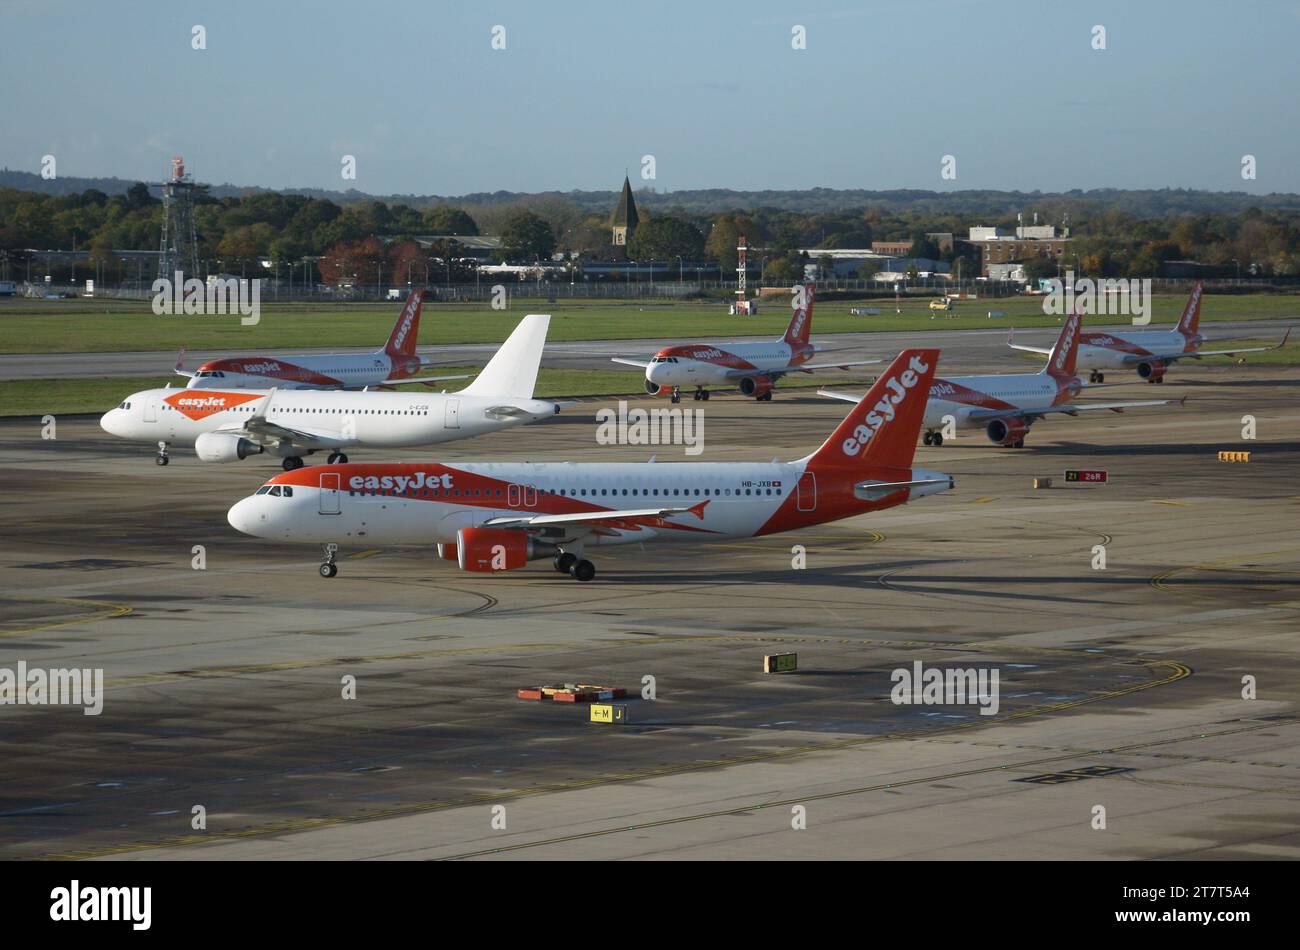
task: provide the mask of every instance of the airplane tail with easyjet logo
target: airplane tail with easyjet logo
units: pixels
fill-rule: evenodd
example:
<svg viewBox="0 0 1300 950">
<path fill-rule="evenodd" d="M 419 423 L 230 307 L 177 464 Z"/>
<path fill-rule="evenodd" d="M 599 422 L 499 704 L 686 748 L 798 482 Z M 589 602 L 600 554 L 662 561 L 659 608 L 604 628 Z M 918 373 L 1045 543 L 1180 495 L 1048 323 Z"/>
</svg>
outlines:
<svg viewBox="0 0 1300 950">
<path fill-rule="evenodd" d="M 1203 284 L 1199 281 L 1193 288 L 1176 328 L 1178 332 L 1187 337 L 1194 337 L 1198 334 Z"/>
<path fill-rule="evenodd" d="M 1083 308 L 1080 301 L 1074 311 L 1066 320 L 1060 335 L 1049 355 L 1046 365 L 1042 371 L 1055 378 L 1067 380 L 1076 377 L 1078 347 L 1082 331 Z"/>
<path fill-rule="evenodd" d="M 820 448 L 808 458 L 808 468 L 843 466 L 865 466 L 907 469 L 911 467 L 940 353 L 939 349 L 909 349 L 902 352 L 878 378 L 868 392 Z"/>
<path fill-rule="evenodd" d="M 815 290 L 815 284 L 809 283 L 795 288 L 795 311 L 787 330 L 782 339 L 794 349 L 807 345 L 810 338 Z"/>
<path fill-rule="evenodd" d="M 423 290 L 415 290 L 410 295 L 398 318 L 383 351 L 393 358 L 395 362 L 399 359 L 407 359 L 416 355 L 416 347 L 423 295 Z"/>
</svg>

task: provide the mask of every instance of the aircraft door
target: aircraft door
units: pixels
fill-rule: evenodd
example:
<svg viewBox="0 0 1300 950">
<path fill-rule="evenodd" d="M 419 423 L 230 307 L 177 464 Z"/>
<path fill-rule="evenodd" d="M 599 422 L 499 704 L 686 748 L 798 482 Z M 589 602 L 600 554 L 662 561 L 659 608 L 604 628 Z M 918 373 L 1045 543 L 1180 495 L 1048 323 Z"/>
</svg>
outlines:
<svg viewBox="0 0 1300 950">
<path fill-rule="evenodd" d="M 814 472 L 804 472 L 799 479 L 797 486 L 797 511 L 814 511 L 816 507 L 816 477 Z"/>
<path fill-rule="evenodd" d="M 323 515 L 339 515 L 341 511 L 340 473 L 321 473 L 319 486 L 320 490 L 319 513 Z"/>
<path fill-rule="evenodd" d="M 455 429 L 459 428 L 458 416 L 459 404 L 459 400 L 453 398 L 446 401 L 445 420 L 445 428 L 450 429 Z"/>
</svg>

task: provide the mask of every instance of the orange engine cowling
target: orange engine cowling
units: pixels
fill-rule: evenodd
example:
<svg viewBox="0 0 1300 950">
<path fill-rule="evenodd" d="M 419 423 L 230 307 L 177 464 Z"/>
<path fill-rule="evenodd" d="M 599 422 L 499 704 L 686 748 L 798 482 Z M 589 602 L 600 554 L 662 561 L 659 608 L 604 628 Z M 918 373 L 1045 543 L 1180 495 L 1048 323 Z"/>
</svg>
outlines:
<svg viewBox="0 0 1300 950">
<path fill-rule="evenodd" d="M 773 387 L 772 381 L 768 376 L 743 377 L 739 384 L 740 391 L 744 396 L 758 398 L 766 395 L 772 391 Z"/>
<path fill-rule="evenodd" d="M 1162 380 L 1166 373 L 1167 365 L 1163 362 L 1144 362 L 1139 364 L 1137 368 L 1139 377 L 1145 379 L 1151 382 L 1158 382 Z"/>
<path fill-rule="evenodd" d="M 437 543 L 437 553 L 440 558 L 451 561 L 458 561 L 458 545 L 453 543 L 451 544 Z"/>
<path fill-rule="evenodd" d="M 523 530 L 485 527 L 458 529 L 455 548 L 458 564 L 462 570 L 477 572 L 495 572 L 523 568 L 528 560 L 552 555 L 557 552 L 554 545 L 532 539 Z"/>
<path fill-rule="evenodd" d="M 658 384 L 648 379 L 644 381 L 646 392 L 651 395 L 664 396 L 672 395 L 673 387 L 671 386 Z"/>
<path fill-rule="evenodd" d="M 991 442 L 1000 445 L 1011 445 L 1019 441 L 1023 440 L 1028 430 L 1027 426 L 1019 419 L 993 419 L 987 426 L 986 433 Z"/>
</svg>

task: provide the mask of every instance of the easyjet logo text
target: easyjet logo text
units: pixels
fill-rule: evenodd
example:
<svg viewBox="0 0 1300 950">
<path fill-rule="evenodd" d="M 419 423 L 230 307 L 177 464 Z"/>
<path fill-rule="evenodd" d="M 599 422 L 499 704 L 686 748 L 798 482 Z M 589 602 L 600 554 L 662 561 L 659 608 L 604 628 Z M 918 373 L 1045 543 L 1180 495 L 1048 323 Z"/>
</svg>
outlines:
<svg viewBox="0 0 1300 950">
<path fill-rule="evenodd" d="M 261 398 L 261 394 L 244 396 L 198 392 L 180 392 L 164 400 L 190 419 L 198 419 L 228 410 L 244 403 Z"/>
<path fill-rule="evenodd" d="M 1077 316 L 1072 316 L 1069 320 L 1058 347 L 1058 351 L 1054 363 L 1055 367 L 1058 371 L 1062 370 L 1070 353 L 1073 348 L 1079 324 Z"/>
<path fill-rule="evenodd" d="M 884 394 L 876 404 L 871 407 L 863 423 L 855 427 L 851 436 L 842 442 L 842 451 L 846 456 L 853 457 L 859 455 L 881 427 L 896 417 L 898 407 L 918 382 L 921 375 L 931 368 L 918 356 L 913 356 L 909 362 L 909 367 L 897 376 L 891 377 L 884 382 Z"/>
<path fill-rule="evenodd" d="M 449 474 L 427 474 L 423 472 L 418 472 L 413 475 L 355 476 L 349 480 L 349 487 L 353 490 L 393 490 L 400 493 L 410 490 L 420 490 L 424 488 L 437 488 L 448 489 L 453 487 L 453 476 Z"/>
</svg>

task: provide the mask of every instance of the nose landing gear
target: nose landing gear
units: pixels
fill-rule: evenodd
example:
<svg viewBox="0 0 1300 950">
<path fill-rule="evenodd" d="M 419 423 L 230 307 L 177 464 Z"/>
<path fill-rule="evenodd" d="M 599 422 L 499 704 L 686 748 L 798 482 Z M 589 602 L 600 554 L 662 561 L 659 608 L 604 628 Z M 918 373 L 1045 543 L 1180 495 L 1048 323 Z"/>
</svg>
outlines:
<svg viewBox="0 0 1300 950">
<path fill-rule="evenodd" d="M 156 464 L 160 466 L 165 466 L 169 464 L 169 458 L 167 450 L 169 444 L 164 441 L 158 441 L 158 450 L 156 458 Z"/>
<path fill-rule="evenodd" d="M 674 386 L 670 396 L 670 402 L 674 404 L 679 403 L 681 398 L 680 393 L 680 387 Z"/>
<path fill-rule="evenodd" d="M 336 563 L 338 548 L 338 543 L 329 543 L 324 546 L 324 558 L 319 568 L 320 575 L 325 578 L 332 578 L 336 575 L 338 571 Z"/>
</svg>

